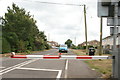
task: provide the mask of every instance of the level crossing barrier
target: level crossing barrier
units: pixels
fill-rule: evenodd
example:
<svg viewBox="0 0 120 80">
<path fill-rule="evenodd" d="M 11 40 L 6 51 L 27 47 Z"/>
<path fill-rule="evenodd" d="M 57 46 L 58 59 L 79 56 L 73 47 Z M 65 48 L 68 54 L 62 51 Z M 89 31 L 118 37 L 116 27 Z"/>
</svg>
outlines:
<svg viewBox="0 0 120 80">
<path fill-rule="evenodd" d="M 16 53 L 12 52 L 11 58 L 20 58 L 33 59 L 73 59 L 86 60 L 100 59 L 112 59 L 112 56 L 84 56 L 70 55 L 16 55 L 14 54 Z"/>
</svg>

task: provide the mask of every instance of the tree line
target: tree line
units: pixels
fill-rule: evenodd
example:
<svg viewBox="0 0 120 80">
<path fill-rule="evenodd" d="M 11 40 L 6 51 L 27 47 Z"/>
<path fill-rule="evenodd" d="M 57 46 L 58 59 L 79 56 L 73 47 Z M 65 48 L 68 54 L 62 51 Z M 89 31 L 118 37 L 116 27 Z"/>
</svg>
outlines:
<svg viewBox="0 0 120 80">
<path fill-rule="evenodd" d="M 2 53 L 6 53 L 14 51 L 15 52 L 25 52 L 27 50 L 35 51 L 36 50 L 41 50 L 48 49 L 51 47 L 47 44 L 47 40 L 46 36 L 43 31 L 39 31 L 38 26 L 36 24 L 37 21 L 35 20 L 34 19 L 30 13 L 31 12 L 25 12 L 27 11 L 23 8 L 19 8 L 16 4 L 13 3 L 11 9 L 9 6 L 7 9 L 7 13 L 5 13 L 5 15 L 1 18 L 2 24 L 0 24 L 0 25 L 2 28 Z"/>
</svg>

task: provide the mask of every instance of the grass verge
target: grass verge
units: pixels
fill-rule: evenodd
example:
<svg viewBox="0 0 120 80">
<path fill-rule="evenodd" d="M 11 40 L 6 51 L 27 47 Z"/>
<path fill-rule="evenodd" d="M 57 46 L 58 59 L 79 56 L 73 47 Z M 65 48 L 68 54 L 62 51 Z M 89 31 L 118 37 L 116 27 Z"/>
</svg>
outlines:
<svg viewBox="0 0 120 80">
<path fill-rule="evenodd" d="M 112 70 L 111 72 L 112 66 L 112 60 L 87 60 L 83 62 L 87 63 L 92 69 L 94 69 L 99 72 L 102 73 L 102 78 L 110 78 L 111 74 Z"/>
<path fill-rule="evenodd" d="M 110 78 L 111 74 L 112 74 L 112 71 L 111 71 L 112 70 L 112 60 L 111 59 L 106 59 L 106 60 L 86 60 L 84 62 L 87 63 L 93 69 L 94 69 L 99 72 L 102 73 L 102 78 Z M 76 55 L 87 55 L 85 54 L 84 50 L 72 50 Z M 103 54 L 103 55 L 107 55 L 107 54 Z M 108 54 L 108 55 L 110 55 Z"/>
<path fill-rule="evenodd" d="M 77 55 L 86 55 L 85 50 L 76 50 L 72 49 L 72 52 Z"/>
</svg>

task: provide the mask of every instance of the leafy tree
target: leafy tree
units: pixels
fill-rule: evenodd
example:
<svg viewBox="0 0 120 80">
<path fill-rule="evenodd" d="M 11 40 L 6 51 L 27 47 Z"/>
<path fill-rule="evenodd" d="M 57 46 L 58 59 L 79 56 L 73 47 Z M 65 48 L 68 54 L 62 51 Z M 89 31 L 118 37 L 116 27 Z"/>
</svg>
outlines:
<svg viewBox="0 0 120 80">
<path fill-rule="evenodd" d="M 3 45 L 2 46 L 2 53 L 6 53 L 11 52 L 11 47 L 8 41 L 4 38 L 2 38 L 2 44 L 5 44 Z"/>
<path fill-rule="evenodd" d="M 71 47 L 73 49 L 77 49 L 77 48 L 73 43 Z"/>
<path fill-rule="evenodd" d="M 68 39 L 65 43 L 68 47 L 69 48 L 70 48 L 72 44 L 72 40 Z"/>
<path fill-rule="evenodd" d="M 48 48 L 47 41 L 46 37 L 44 33 L 45 32 L 39 31 L 39 30 L 36 24 L 37 21 L 35 20 L 34 19 L 30 14 L 30 12 L 26 12 L 24 8 L 20 8 L 15 4 L 13 2 L 12 7 L 13 8 L 8 7 L 7 10 L 9 12 L 5 13 L 5 16 L 1 18 L 2 20 L 2 26 L 1 24 L 3 33 L 2 35 L 5 39 L 5 42 L 7 43 L 3 43 L 3 47 L 4 46 L 7 44 L 9 44 L 11 48 L 11 51 L 20 51 L 22 52 L 26 50 L 42 50 L 46 49 L 47 46 Z"/>
<path fill-rule="evenodd" d="M 18 44 L 19 48 L 17 49 L 18 51 L 19 52 L 24 52 L 26 50 L 25 46 L 25 42 L 21 40 L 18 42 L 19 46 Z"/>
<path fill-rule="evenodd" d="M 45 49 L 50 49 L 51 47 L 49 44 L 45 43 Z"/>
<path fill-rule="evenodd" d="M 15 51 L 17 47 L 18 48 L 19 47 L 18 44 L 18 36 L 15 34 L 17 33 L 11 32 L 7 33 L 6 32 L 6 37 L 5 35 L 2 37 L 5 37 L 11 46 L 11 51 Z"/>
</svg>

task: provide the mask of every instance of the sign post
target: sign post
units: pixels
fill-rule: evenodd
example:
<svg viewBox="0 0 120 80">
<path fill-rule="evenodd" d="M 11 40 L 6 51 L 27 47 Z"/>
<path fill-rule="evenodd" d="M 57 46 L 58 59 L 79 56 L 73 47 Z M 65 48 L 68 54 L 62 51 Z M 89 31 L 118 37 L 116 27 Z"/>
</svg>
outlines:
<svg viewBox="0 0 120 80">
<path fill-rule="evenodd" d="M 112 26 L 114 26 L 113 37 L 113 51 L 112 55 L 113 57 L 113 61 L 112 66 L 113 64 L 112 73 L 112 77 L 118 80 L 120 80 L 120 61 L 119 63 L 120 59 L 120 32 L 119 34 L 120 26 L 118 29 L 117 26 L 119 26 L 120 20 L 119 22 L 120 12 L 120 0 L 98 0 L 98 17 L 105 17 L 109 19 L 110 18 L 112 18 L 112 20 L 108 20 L 109 24 L 107 25 Z M 118 46 L 117 43 L 117 37 L 118 39 Z"/>
<path fill-rule="evenodd" d="M 114 26 L 114 18 L 110 17 L 111 18 L 107 18 L 107 26 Z M 119 20 L 117 21 L 120 22 L 120 17 L 117 19 Z M 119 25 L 116 26 L 120 26 L 120 23 L 117 24 Z"/>
<path fill-rule="evenodd" d="M 118 53 L 118 57 L 119 55 L 118 60 L 118 61 L 120 61 L 120 36 L 118 39 L 119 44 Z M 117 69 L 119 70 L 118 71 L 118 80 L 120 80 L 120 75 L 119 77 L 120 73 L 120 69 Z M 120 64 L 120 62 L 117 63 L 119 63 L 118 66 L 118 68 L 119 68 L 120 68 Z"/>
<path fill-rule="evenodd" d="M 117 31 L 118 19 L 118 2 L 114 2 L 113 5 L 114 3 L 114 28 L 113 41 L 113 58 L 114 56 L 113 63 L 113 73 L 112 74 L 113 78 L 118 78 L 118 51 L 116 43 L 117 35 L 118 35 Z"/>
</svg>

